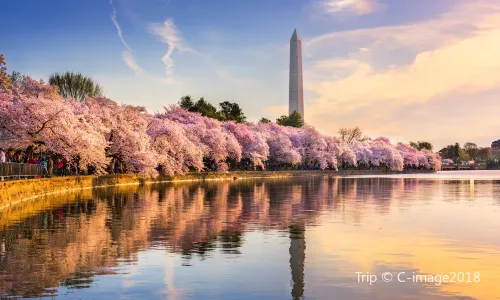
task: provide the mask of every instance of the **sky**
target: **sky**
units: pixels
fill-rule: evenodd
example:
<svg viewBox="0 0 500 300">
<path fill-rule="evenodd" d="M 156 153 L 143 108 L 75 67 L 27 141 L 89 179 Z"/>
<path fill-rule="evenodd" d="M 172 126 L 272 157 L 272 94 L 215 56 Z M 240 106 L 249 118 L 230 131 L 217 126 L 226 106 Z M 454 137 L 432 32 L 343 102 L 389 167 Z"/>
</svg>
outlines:
<svg viewBox="0 0 500 300">
<path fill-rule="evenodd" d="M 35 79 L 47 79 L 54 72 L 75 71 L 91 77 L 102 85 L 106 96 L 120 103 L 144 106 L 151 112 L 163 111 L 163 107 L 177 103 L 182 96 L 203 97 L 214 104 L 227 101 L 240 103 L 249 121 L 256 121 L 263 117 L 274 119 L 288 112 L 289 39 L 296 27 L 302 39 L 304 80 L 305 120 L 325 134 L 336 135 L 339 128 L 358 126 L 370 137 L 388 136 L 393 142 L 423 140 L 432 142 L 437 150 L 451 143 L 474 142 L 480 146 L 488 146 L 500 137 L 500 50 L 500 0 L 263 0 L 245 1 L 223 0 L 43 0 L 21 0 L 2 3 L 0 53 L 4 53 L 9 70 L 31 75 Z"/>
</svg>

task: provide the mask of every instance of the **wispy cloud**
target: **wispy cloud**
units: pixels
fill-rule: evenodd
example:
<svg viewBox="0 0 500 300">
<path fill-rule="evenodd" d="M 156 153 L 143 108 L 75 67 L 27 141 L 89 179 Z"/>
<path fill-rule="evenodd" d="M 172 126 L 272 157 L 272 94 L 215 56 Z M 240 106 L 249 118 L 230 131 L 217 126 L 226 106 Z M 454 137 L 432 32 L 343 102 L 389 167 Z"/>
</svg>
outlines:
<svg viewBox="0 0 500 300">
<path fill-rule="evenodd" d="M 125 41 L 123 37 L 121 28 L 117 20 L 117 13 L 113 3 L 112 0 L 109 1 L 111 2 L 109 2 L 112 8 L 112 13 L 111 17 L 112 21 L 115 26 L 117 30 L 118 35 L 122 43 L 127 49 L 128 51 L 132 52 L 132 51 Z"/>
<path fill-rule="evenodd" d="M 384 4 L 383 4 L 376 0 L 328 0 L 323 4 L 325 4 L 327 11 L 331 13 L 351 13 L 359 15 L 364 15 L 373 13 L 384 8 Z"/>
<path fill-rule="evenodd" d="M 111 19 L 117 30 L 118 35 L 123 45 L 125 46 L 126 50 L 122 53 L 122 57 L 127 66 L 128 66 L 138 75 L 142 74 L 143 72 L 142 70 L 137 63 L 132 53 L 131 49 L 125 41 L 123 37 L 122 31 L 120 26 L 117 20 L 117 13 L 113 3 L 112 0 L 110 0 L 110 4 L 112 8 L 112 12 Z"/>
<path fill-rule="evenodd" d="M 378 130 L 382 133 L 416 138 L 433 139 L 436 143 L 451 142 L 458 138 L 457 134 L 470 138 L 479 137 L 475 126 L 465 126 L 459 128 L 459 124 L 473 124 L 452 119 L 464 116 L 459 114 L 447 116 L 446 120 L 455 124 L 455 129 L 449 132 L 422 129 L 423 120 L 427 120 L 435 127 L 437 120 L 445 120 L 442 115 L 451 109 L 457 110 L 457 105 L 466 105 L 466 98 L 487 103 L 480 95 L 500 89 L 500 54 L 497 50 L 500 40 L 500 3 L 486 0 L 472 2 L 459 1 L 450 11 L 437 17 L 409 24 L 335 32 L 315 37 L 306 41 L 304 51 L 317 59 L 307 63 L 305 88 L 316 95 L 309 101 L 306 118 L 312 119 L 324 130 L 334 130 L 338 127 L 356 125 Z M 485 110 L 481 113 L 468 115 L 468 120 L 473 115 L 490 120 L 497 117 L 495 113 Z M 491 132 L 495 131 L 493 125 L 483 127 Z M 336 115 L 336 119 L 332 122 L 331 115 Z M 342 51 L 333 52 L 340 46 Z"/>
<path fill-rule="evenodd" d="M 165 67 L 165 72 L 169 80 L 166 80 L 167 83 L 172 82 L 178 82 L 171 79 L 173 73 L 174 63 L 172 57 L 175 50 L 182 51 L 190 51 L 191 49 L 185 45 L 183 40 L 179 31 L 175 25 L 173 19 L 169 19 L 162 23 L 156 23 L 150 24 L 149 28 L 151 33 L 157 37 L 161 42 L 167 44 L 168 48 L 166 52 L 161 59 Z"/>
<path fill-rule="evenodd" d="M 143 72 L 143 70 L 137 64 L 135 59 L 130 51 L 127 50 L 122 53 L 122 57 L 124 61 L 137 75 L 141 75 Z"/>
</svg>

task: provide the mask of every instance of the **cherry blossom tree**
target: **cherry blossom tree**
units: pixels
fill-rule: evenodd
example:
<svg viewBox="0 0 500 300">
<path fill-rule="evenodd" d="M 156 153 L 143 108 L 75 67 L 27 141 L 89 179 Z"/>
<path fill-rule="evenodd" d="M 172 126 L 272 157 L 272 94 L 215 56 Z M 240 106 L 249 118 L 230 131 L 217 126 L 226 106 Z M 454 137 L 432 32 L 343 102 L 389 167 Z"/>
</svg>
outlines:
<svg viewBox="0 0 500 300">
<path fill-rule="evenodd" d="M 408 144 L 398 143 L 396 147 L 402 156 L 403 157 L 404 165 L 411 167 L 417 167 L 421 165 L 422 161 L 418 160 L 421 153 L 416 149 Z"/>
<path fill-rule="evenodd" d="M 224 122 L 223 127 L 235 136 L 242 149 L 242 158 L 247 159 L 252 163 L 254 167 L 259 166 L 264 167 L 264 162 L 268 159 L 269 153 L 269 147 L 264 137 L 261 132 L 257 130 L 253 124 L 249 124 L 237 123 L 233 121 L 227 121 L 229 122 Z"/>
<path fill-rule="evenodd" d="M 438 154 L 432 152 L 431 150 L 423 149 L 420 151 L 410 145 L 399 143 L 398 142 L 397 147 L 404 159 L 404 164 L 409 166 L 422 167 L 429 169 L 437 170 L 435 171 L 441 170 L 442 165 L 441 158 Z"/>
<path fill-rule="evenodd" d="M 326 136 L 325 139 L 326 146 L 326 150 L 329 154 L 328 153 L 329 156 L 328 163 L 332 169 L 337 170 L 338 170 L 339 147 L 338 145 L 340 141 L 336 138 L 334 137 Z"/>
<path fill-rule="evenodd" d="M 322 135 L 314 128 L 312 126 L 306 125 L 301 129 L 296 131 L 296 140 L 300 142 L 300 152 L 302 156 L 302 162 L 305 166 L 310 167 L 317 165 L 321 169 L 325 169 L 329 167 L 336 168 L 337 162 L 336 156 L 334 151 L 329 148 L 324 136 Z"/>
<path fill-rule="evenodd" d="M 203 169 L 203 149 L 188 138 L 188 134 L 182 125 L 166 118 L 153 118 L 147 129 L 147 133 L 151 137 L 152 147 L 157 155 L 157 161 L 161 168 L 163 174 L 171 176 L 177 174 L 182 174 L 187 171 L 191 167 L 199 171 Z"/>
<path fill-rule="evenodd" d="M 113 164 L 120 162 L 128 172 L 157 174 L 157 168 L 165 175 L 183 174 L 191 169 L 200 171 L 204 169 L 222 171 L 227 171 L 230 163 L 237 166 L 242 158 L 256 167 L 264 167 L 268 164 L 278 167 L 285 166 L 302 166 L 307 168 L 336 169 L 340 163 L 343 168 L 381 166 L 396 171 L 402 171 L 404 166 L 441 170 L 441 158 L 430 150 L 420 151 L 402 142 L 394 146 L 387 138 L 381 137 L 374 140 L 366 139 L 353 139 L 348 142 L 335 137 L 323 135 L 312 126 L 306 125 L 301 128 L 282 126 L 272 122 L 249 123 L 223 122 L 175 106 L 167 107 L 163 113 L 148 114 L 144 107 L 121 105 L 107 98 L 87 97 L 85 102 L 60 96 L 57 88 L 27 77 L 15 81 L 9 90 L 0 89 L 0 148 L 29 149 L 37 151 L 47 151 L 65 158 L 83 170 L 90 166 L 98 174 L 104 174 L 108 170 L 113 171 Z"/>
<path fill-rule="evenodd" d="M 285 132 L 285 127 L 277 125 L 276 123 L 260 123 L 256 125 L 258 129 L 266 140 L 269 147 L 269 162 L 274 165 L 286 164 L 289 165 L 296 165 L 300 164 L 302 158 L 299 152 L 294 148 L 290 139 Z"/>
<path fill-rule="evenodd" d="M 228 168 L 227 160 L 232 159 L 239 163 L 242 156 L 242 148 L 234 135 L 223 127 L 221 122 L 212 118 L 204 117 L 197 113 L 186 111 L 176 106 L 172 106 L 166 109 L 165 113 L 156 115 L 157 118 L 166 118 L 183 125 L 189 139 L 203 151 L 204 158 L 209 160 L 214 164 L 216 169 L 220 171 L 226 171 Z"/>
<path fill-rule="evenodd" d="M 358 166 L 363 166 L 367 168 L 371 167 L 371 162 L 373 159 L 373 154 L 370 143 L 368 140 L 360 141 L 356 140 L 352 140 L 351 148 L 355 155 Z"/>
<path fill-rule="evenodd" d="M 109 164 L 109 159 L 106 155 L 105 150 L 109 145 L 105 137 L 100 129 L 101 125 L 99 121 L 95 116 L 91 115 L 85 107 L 81 109 L 75 109 L 81 105 L 75 99 L 71 99 L 64 102 L 73 113 L 64 118 L 68 125 L 66 128 L 71 134 L 66 145 L 65 151 L 59 150 L 55 147 L 48 147 L 51 152 L 62 154 L 69 161 L 76 159 L 80 169 L 85 171 L 89 166 L 93 167 L 95 173 L 104 175 L 106 166 Z M 57 138 L 63 141 L 60 137 L 54 136 L 52 140 Z"/>
<path fill-rule="evenodd" d="M 63 101 L 60 97 L 46 98 L 42 92 L 36 96 L 30 90 L 32 81 L 28 87 L 14 88 L 13 94 L 0 93 L 0 141 L 3 147 L 26 148 L 31 147 L 60 154 L 68 160 L 77 159 L 81 169 L 84 170 L 91 165 L 97 173 L 104 173 L 104 168 L 108 162 L 104 150 L 108 145 L 103 135 L 84 116 L 74 109 L 74 103 L 70 101 Z M 29 91 L 26 95 L 20 92 L 25 88 Z"/>
<path fill-rule="evenodd" d="M 329 147 L 334 152 L 337 159 L 338 163 L 341 163 L 343 167 L 352 166 L 357 166 L 357 159 L 356 155 L 351 146 L 347 142 L 343 141 L 336 137 L 332 137 L 327 140 Z"/>
<path fill-rule="evenodd" d="M 395 171 L 402 171 L 404 167 L 404 161 L 402 156 L 396 148 L 395 146 L 390 143 L 389 139 L 383 137 L 379 137 L 373 141 L 371 145 L 371 149 L 373 154 L 373 158 L 372 163 L 376 166 L 385 166 L 389 169 Z"/>
<path fill-rule="evenodd" d="M 112 158 L 114 163 L 122 162 L 129 172 L 136 172 L 152 174 L 157 165 L 156 156 L 152 148 L 150 136 L 146 133 L 151 117 L 146 111 L 144 107 L 139 107 L 127 105 L 119 105 L 115 102 L 105 98 L 93 98 L 87 97 L 87 101 L 79 104 L 81 108 L 85 107 L 89 109 L 87 114 L 99 119 L 101 121 L 89 120 L 97 124 L 101 123 L 104 125 L 97 129 L 104 134 L 110 146 L 106 148 L 106 155 Z"/>
<path fill-rule="evenodd" d="M 28 96 L 36 98 L 40 98 L 42 97 L 46 99 L 57 100 L 61 100 L 63 99 L 59 94 L 58 88 L 54 86 L 48 85 L 42 80 L 38 81 L 33 79 L 29 76 L 23 76 L 22 79 L 14 83 L 13 92 L 18 96 Z"/>
<path fill-rule="evenodd" d="M 423 154 L 427 159 L 427 160 L 429 167 L 435 171 L 437 171 L 441 170 L 442 166 L 442 164 L 441 157 L 439 156 L 440 155 L 432 152 L 432 151 L 425 149 L 424 149 L 421 151 Z"/>
</svg>

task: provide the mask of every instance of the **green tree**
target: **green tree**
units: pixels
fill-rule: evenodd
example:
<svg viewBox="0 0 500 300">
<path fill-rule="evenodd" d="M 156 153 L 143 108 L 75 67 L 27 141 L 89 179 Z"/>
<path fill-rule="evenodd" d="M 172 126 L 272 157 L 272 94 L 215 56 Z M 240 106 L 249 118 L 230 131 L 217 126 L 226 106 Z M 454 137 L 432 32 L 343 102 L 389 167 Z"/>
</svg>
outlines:
<svg viewBox="0 0 500 300">
<path fill-rule="evenodd" d="M 246 122 L 246 118 L 242 110 L 238 104 L 236 103 L 231 103 L 227 101 L 225 101 L 219 104 L 220 108 L 219 114 L 222 116 L 224 121 L 229 121 L 231 120 L 240 123 Z"/>
<path fill-rule="evenodd" d="M 477 159 L 482 162 L 488 162 L 490 159 L 491 161 L 492 155 L 491 148 L 489 147 L 482 147 L 478 149 Z"/>
<path fill-rule="evenodd" d="M 441 157 L 441 158 L 445 159 L 449 159 L 450 158 L 448 154 L 449 152 L 448 153 L 448 148 L 446 147 L 444 148 L 443 148 L 438 152 Z"/>
<path fill-rule="evenodd" d="M 447 157 L 450 159 L 455 160 L 457 155 L 456 154 L 455 147 L 454 145 L 450 145 L 446 147 L 447 151 Z"/>
<path fill-rule="evenodd" d="M 294 111 L 290 116 L 282 115 L 284 116 L 279 117 L 276 121 L 277 124 L 283 126 L 288 126 L 292 127 L 301 128 L 304 124 L 304 122 L 302 117 L 299 112 Z"/>
<path fill-rule="evenodd" d="M 14 71 L 9 75 L 10 81 L 12 82 L 13 86 L 14 84 L 22 82 L 25 78 L 26 77 L 19 72 L 15 71 Z"/>
<path fill-rule="evenodd" d="M 187 96 L 182 97 L 178 104 L 179 104 L 180 107 L 186 110 L 191 111 L 195 104 L 191 96 L 187 95 Z"/>
<path fill-rule="evenodd" d="M 460 148 L 459 150 L 459 154 L 458 161 L 461 162 L 467 161 L 471 160 L 471 158 L 469 154 L 464 150 L 466 149 Z"/>
<path fill-rule="evenodd" d="M 410 142 L 410 145 L 414 148 L 419 150 L 420 151 L 424 149 L 431 151 L 433 150 L 433 145 L 429 142 L 423 141 L 420 141 L 416 142 Z"/>
<path fill-rule="evenodd" d="M 477 144 L 469 142 L 468 142 L 464 144 L 464 149 L 469 156 L 471 160 L 476 160 L 478 156 L 478 152 L 479 150 Z"/>
<path fill-rule="evenodd" d="M 221 115 L 217 112 L 217 110 L 215 106 L 208 102 L 207 102 L 203 97 L 198 100 L 190 110 L 190 111 L 199 113 L 203 116 L 204 116 L 216 119 L 221 120 L 223 119 Z"/>
<path fill-rule="evenodd" d="M 426 149 L 427 150 L 431 151 L 433 150 L 433 146 L 432 143 L 424 141 L 419 141 L 418 143 L 420 150 Z"/>
<path fill-rule="evenodd" d="M 216 119 L 220 121 L 234 121 L 240 123 L 246 122 L 246 118 L 239 104 L 226 101 L 219 103 L 220 110 L 218 111 L 214 105 L 207 101 L 202 97 L 198 101 L 194 102 L 191 96 L 188 95 L 181 98 L 178 104 L 181 108 L 187 110 L 191 112 L 195 112 L 199 113 L 203 116 Z"/>
<path fill-rule="evenodd" d="M 455 163 L 459 163 L 460 162 L 465 158 L 469 159 L 470 156 L 467 153 L 464 149 L 462 149 L 459 143 L 454 143 L 456 144 L 449 145 L 445 148 L 441 149 L 439 152 L 442 158 L 452 159 Z M 467 154 L 467 156 L 464 155 Z"/>
<path fill-rule="evenodd" d="M 289 116 L 283 115 L 277 119 L 276 122 L 279 125 L 284 126 L 288 126 L 289 122 Z"/>
<path fill-rule="evenodd" d="M 55 86 L 59 88 L 59 93 L 65 98 L 71 97 L 76 99 L 79 101 L 85 101 L 85 97 L 91 97 L 102 96 L 102 87 L 96 82 L 90 78 L 86 77 L 79 73 L 67 72 L 63 74 L 56 73 L 50 76 L 49 80 L 49 84 Z"/>
<path fill-rule="evenodd" d="M 0 54 L 0 90 L 10 90 L 12 83 L 11 85 L 11 81 L 8 75 L 7 74 L 7 69 L 5 60 L 3 54 Z"/>
<path fill-rule="evenodd" d="M 461 148 L 459 143 L 455 143 L 455 144 L 452 149 L 453 149 L 453 156 L 454 160 L 455 160 L 459 161 L 460 159 L 460 152 Z"/>
<path fill-rule="evenodd" d="M 268 119 L 263 117 L 263 118 L 260 119 L 259 123 L 271 123 L 271 120 Z"/>
</svg>

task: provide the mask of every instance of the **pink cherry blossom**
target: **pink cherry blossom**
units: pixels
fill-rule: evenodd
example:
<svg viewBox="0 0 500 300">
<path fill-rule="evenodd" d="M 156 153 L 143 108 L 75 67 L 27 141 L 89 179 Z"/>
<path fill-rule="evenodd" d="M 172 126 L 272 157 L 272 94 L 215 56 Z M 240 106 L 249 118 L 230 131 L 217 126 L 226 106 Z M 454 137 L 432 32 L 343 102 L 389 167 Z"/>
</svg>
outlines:
<svg viewBox="0 0 500 300">
<path fill-rule="evenodd" d="M 203 169 L 203 149 L 190 140 L 187 133 L 182 125 L 165 118 L 154 118 L 146 131 L 151 138 L 152 147 L 156 154 L 157 163 L 162 166 L 162 172 L 167 175 L 183 174 L 191 167 L 197 170 Z"/>
<path fill-rule="evenodd" d="M 242 157 L 247 159 L 255 166 L 264 166 L 264 162 L 268 159 L 269 153 L 269 147 L 263 135 L 256 128 L 253 124 L 246 124 L 238 123 L 231 121 L 227 121 L 229 122 L 224 122 L 223 127 L 228 131 L 233 134 L 238 142 L 241 146 L 242 152 Z"/>
<path fill-rule="evenodd" d="M 87 115 L 94 116 L 99 119 L 102 126 L 98 128 L 104 135 L 110 146 L 106 150 L 106 155 L 124 163 L 127 169 L 132 172 L 151 173 L 157 165 L 155 154 L 152 150 L 151 140 L 146 131 L 150 121 L 151 117 L 146 111 L 144 107 L 138 107 L 127 105 L 119 105 L 115 102 L 105 98 L 87 98 L 87 101 L 80 106 L 88 110 Z M 92 121 L 97 125 L 99 122 Z"/>
<path fill-rule="evenodd" d="M 97 173 L 104 173 L 104 169 L 109 161 L 106 157 L 104 149 L 109 146 L 99 129 L 98 120 L 92 119 L 98 124 L 89 122 L 90 115 L 74 108 L 78 106 L 72 100 L 64 101 L 59 98 L 52 99 L 46 98 L 41 94 L 36 97 L 31 94 L 26 95 L 15 93 L 9 97 L 4 94 L 0 96 L 0 140 L 3 147 L 26 148 L 31 146 L 42 151 L 50 151 L 61 155 L 69 160 L 77 159 L 83 171 L 88 166 L 93 166 Z"/>
<path fill-rule="evenodd" d="M 360 166 L 369 167 L 371 166 L 371 162 L 373 159 L 373 154 L 370 143 L 369 141 L 353 141 L 351 145 L 351 148 L 354 153 L 356 157 L 357 164 Z"/>
<path fill-rule="evenodd" d="M 414 166 L 416 167 L 420 166 L 422 162 L 419 159 L 419 158 L 421 154 L 418 150 L 408 144 L 398 143 L 397 148 L 400 153 L 403 157 L 404 163 L 407 166 Z"/>
<path fill-rule="evenodd" d="M 217 170 L 223 171 L 227 170 L 227 165 L 226 160 L 230 158 L 240 162 L 242 155 L 242 148 L 234 135 L 223 127 L 220 121 L 206 117 L 201 116 L 200 114 L 187 111 L 175 106 L 166 109 L 165 114 L 159 114 L 155 117 L 162 118 L 166 118 L 183 125 L 189 139 L 203 151 L 203 155 L 215 163 Z"/>
<path fill-rule="evenodd" d="M 371 149 L 373 154 L 372 163 L 376 166 L 384 166 L 391 170 L 396 171 L 402 171 L 404 167 L 404 162 L 403 157 L 394 145 L 392 145 L 388 139 L 384 137 L 380 137 L 371 142 Z"/>
<path fill-rule="evenodd" d="M 441 156 L 440 158 L 439 154 L 433 153 L 433 152 L 426 149 L 423 149 L 421 152 L 424 154 L 427 159 L 428 164 L 430 168 L 436 171 L 437 171 L 441 170 L 442 166 Z"/>
<path fill-rule="evenodd" d="M 274 167 L 299 166 L 306 168 L 335 169 L 340 165 L 344 168 L 356 167 L 365 168 L 377 166 L 400 172 L 404 168 L 426 168 L 436 170 L 441 168 L 440 156 L 428 150 L 419 151 L 408 145 L 401 143 L 394 145 L 385 137 L 369 140 L 346 143 L 335 137 L 325 135 L 309 125 L 299 128 L 280 126 L 275 123 L 248 123 L 222 122 L 173 106 L 167 107 L 163 113 L 150 114 L 142 107 L 121 105 L 107 98 L 88 97 L 84 102 L 62 98 L 55 87 L 27 77 L 15 84 L 10 94 L 0 90 L 0 147 L 20 149 L 32 148 L 36 151 L 49 151 L 79 165 L 82 171 L 91 166 L 97 174 L 102 174 L 111 169 L 109 164 L 120 162 L 128 172 L 151 174 L 156 174 L 158 170 L 167 175 L 182 174 L 190 170 L 214 169 L 220 171 L 228 171 L 229 165 L 238 166 L 241 159 L 255 167 L 270 165 Z"/>
<path fill-rule="evenodd" d="M 269 148 L 269 157 L 268 159 L 271 164 L 278 165 L 283 164 L 296 165 L 300 164 L 301 160 L 301 156 L 299 152 L 294 148 L 290 139 L 286 132 L 285 128 L 274 123 L 269 123 L 265 124 L 260 124 L 256 126 L 266 140 Z"/>
</svg>

